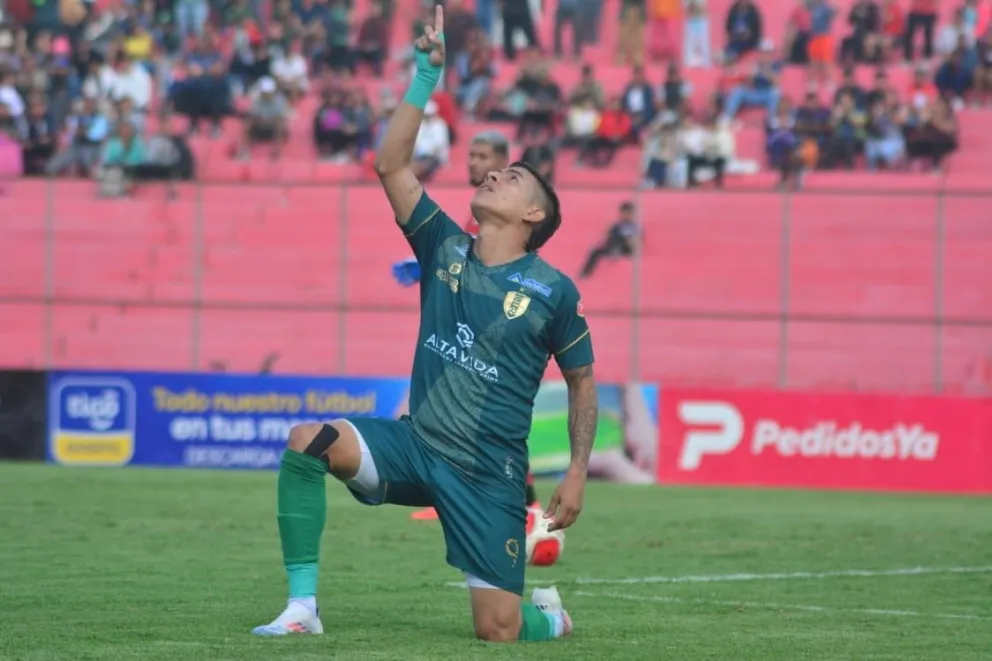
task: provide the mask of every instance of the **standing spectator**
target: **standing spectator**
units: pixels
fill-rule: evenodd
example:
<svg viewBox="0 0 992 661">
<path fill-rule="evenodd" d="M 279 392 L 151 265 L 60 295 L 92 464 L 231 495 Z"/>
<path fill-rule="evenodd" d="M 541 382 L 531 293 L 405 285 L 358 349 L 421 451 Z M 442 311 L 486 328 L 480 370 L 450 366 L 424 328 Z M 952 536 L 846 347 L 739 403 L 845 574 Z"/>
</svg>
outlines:
<svg viewBox="0 0 992 661">
<path fill-rule="evenodd" d="M 774 50 L 770 43 L 765 43 L 754 66 L 751 76 L 744 82 L 732 88 L 727 95 L 724 106 L 724 114 L 727 119 L 733 119 L 741 108 L 757 106 L 764 108 L 769 115 L 775 112 L 781 97 L 779 82 L 781 67 L 780 63 L 775 59 Z"/>
<path fill-rule="evenodd" d="M 82 100 L 80 108 L 68 118 L 66 132 L 69 143 L 51 160 L 46 168 L 48 175 L 61 175 L 66 169 L 75 168 L 80 176 L 89 177 L 99 157 L 100 149 L 110 130 L 110 125 L 105 116 L 100 113 L 95 99 L 87 98 Z"/>
<path fill-rule="evenodd" d="M 917 32 L 923 32 L 923 55 L 928 61 L 934 54 L 934 33 L 938 12 L 939 0 L 910 0 L 910 9 L 908 14 L 904 47 L 906 61 L 913 61 L 915 57 L 915 42 Z"/>
<path fill-rule="evenodd" d="M 536 34 L 530 6 L 528 0 L 502 0 L 503 40 L 504 55 L 509 61 L 514 61 L 516 57 L 515 35 L 518 30 L 524 35 L 528 49 L 538 48 L 538 40 Z"/>
<path fill-rule="evenodd" d="M 683 62 L 686 67 L 693 68 L 709 68 L 711 64 L 710 30 L 706 0 L 685 0 L 685 19 L 683 40 Z"/>
<path fill-rule="evenodd" d="M 841 48 L 841 58 L 845 64 L 860 63 L 871 63 L 876 64 L 880 62 L 880 46 L 881 10 L 875 0 L 857 0 L 850 8 L 847 20 L 851 30 L 850 35 L 843 40 Z"/>
<path fill-rule="evenodd" d="M 786 22 L 786 31 L 783 38 L 782 51 L 782 56 L 787 63 L 798 65 L 809 65 L 809 43 L 811 36 L 811 18 L 808 4 L 808 0 L 795 0 Z"/>
<path fill-rule="evenodd" d="M 175 16 L 175 21 L 178 26 L 180 34 L 184 41 L 188 40 L 192 37 L 202 37 L 210 12 L 208 0 L 174 0 Z"/>
<path fill-rule="evenodd" d="M 970 25 L 966 22 L 966 13 L 964 8 L 960 8 L 955 11 L 953 22 L 943 26 L 937 34 L 935 49 L 938 54 L 945 57 L 950 55 L 963 44 L 965 48 L 972 48 L 975 44 L 975 36 Z"/>
<path fill-rule="evenodd" d="M 635 209 L 632 202 L 623 202 L 620 207 L 619 219 L 611 225 L 602 243 L 594 247 L 589 254 L 580 273 L 580 278 L 586 278 L 592 275 L 601 260 L 605 258 L 629 257 L 633 255 L 637 248 L 640 231 L 635 215 Z"/>
<path fill-rule="evenodd" d="M 583 0 L 558 0 L 555 14 L 554 33 L 554 53 L 556 57 L 562 57 L 563 51 L 562 43 L 563 33 L 566 26 L 570 28 L 570 32 L 573 57 L 577 60 L 581 58 L 584 27 L 581 13 Z"/>
<path fill-rule="evenodd" d="M 351 48 L 351 13 L 346 0 L 328 0 L 328 5 L 325 29 L 326 33 L 327 51 L 326 62 L 329 68 L 335 72 L 347 71 L 354 75 L 355 71 L 355 62 Z"/>
<path fill-rule="evenodd" d="M 417 135 L 411 163 L 411 168 L 419 180 L 423 182 L 429 179 L 437 170 L 448 162 L 450 157 L 450 134 L 448 125 L 438 115 L 438 106 L 435 101 L 429 100 L 424 109 L 424 117 Z"/>
<path fill-rule="evenodd" d="M 809 76 L 811 84 L 825 86 L 830 83 L 831 75 L 831 69 L 834 59 L 834 42 L 831 34 L 833 21 L 837 10 L 826 0 L 810 0 L 811 35 L 809 49 Z"/>
<path fill-rule="evenodd" d="M 905 38 L 906 26 L 906 20 L 905 13 L 899 5 L 899 0 L 882 0 L 881 15 L 881 27 L 879 49 L 879 62 L 884 63 L 890 61 L 893 52 L 899 52 Z"/>
<path fill-rule="evenodd" d="M 681 0 L 648 0 L 648 53 L 651 58 L 659 61 L 678 57 L 676 46 L 678 30 L 678 24 L 681 8 L 680 4 Z"/>
<path fill-rule="evenodd" d="M 288 122 L 290 111 L 289 105 L 284 97 L 279 94 L 275 81 L 271 78 L 263 78 L 258 84 L 250 110 L 244 121 L 239 156 L 243 160 L 250 158 L 250 150 L 253 145 L 259 143 L 273 143 L 272 160 L 278 159 L 283 144 L 288 136 Z"/>
<path fill-rule="evenodd" d="M 762 19 L 759 10 L 751 0 L 734 0 L 729 10 L 725 24 L 727 55 L 733 59 L 737 59 L 755 50 L 762 41 L 763 37 Z"/>
<path fill-rule="evenodd" d="M 880 167 L 892 168 L 905 156 L 905 144 L 902 129 L 898 122 L 898 118 L 884 100 L 879 100 L 870 106 L 868 121 L 866 126 L 865 155 L 866 164 L 869 170 L 876 170 Z"/>
<path fill-rule="evenodd" d="M 32 97 L 29 103 L 24 125 L 25 129 L 22 151 L 24 174 L 28 176 L 45 174 L 45 167 L 54 154 L 57 143 L 57 131 L 49 115 L 43 96 L 37 95 Z"/>
<path fill-rule="evenodd" d="M 360 27 L 355 48 L 355 56 L 356 64 L 365 64 L 369 66 L 376 77 L 381 77 L 383 73 L 383 67 L 388 50 L 389 38 L 389 25 L 383 14 L 381 2 L 376 1 L 371 4 L 369 16 L 363 21 Z"/>
<path fill-rule="evenodd" d="M 617 43 L 617 59 L 620 64 L 628 64 L 632 66 L 639 66 L 643 63 L 644 49 L 644 33 L 646 17 L 646 0 L 621 0 L 619 35 Z"/>
</svg>

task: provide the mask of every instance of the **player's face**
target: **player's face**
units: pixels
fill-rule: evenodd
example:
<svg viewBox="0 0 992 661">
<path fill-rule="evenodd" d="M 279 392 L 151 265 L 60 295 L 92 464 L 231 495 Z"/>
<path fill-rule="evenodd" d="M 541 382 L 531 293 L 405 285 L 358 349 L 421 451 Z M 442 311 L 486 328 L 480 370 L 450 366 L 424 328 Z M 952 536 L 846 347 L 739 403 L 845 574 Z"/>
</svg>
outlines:
<svg viewBox="0 0 992 661">
<path fill-rule="evenodd" d="M 470 148 L 469 155 L 469 181 L 474 186 L 480 186 L 485 180 L 487 174 L 492 171 L 504 169 L 507 164 L 505 159 L 497 155 L 492 146 L 484 143 L 473 143 Z"/>
<path fill-rule="evenodd" d="M 512 167 L 489 172 L 476 191 L 471 204 L 473 215 L 480 221 L 488 217 L 500 218 L 510 223 L 522 222 L 527 223 L 540 222 L 544 217 L 544 212 L 535 203 L 540 185 L 531 173 L 521 168 Z"/>
</svg>

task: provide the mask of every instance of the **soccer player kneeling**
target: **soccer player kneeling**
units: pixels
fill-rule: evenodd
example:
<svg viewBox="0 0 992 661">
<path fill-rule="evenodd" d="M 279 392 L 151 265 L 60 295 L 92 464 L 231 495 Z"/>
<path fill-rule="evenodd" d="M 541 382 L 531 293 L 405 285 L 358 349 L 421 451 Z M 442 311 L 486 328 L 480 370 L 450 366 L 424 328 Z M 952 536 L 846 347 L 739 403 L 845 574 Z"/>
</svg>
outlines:
<svg viewBox="0 0 992 661">
<path fill-rule="evenodd" d="M 377 161 L 377 171 L 397 219 L 422 268 L 420 329 L 411 378 L 410 415 L 397 420 L 353 418 L 293 427 L 278 475 L 278 523 L 289 586 L 289 604 L 274 621 L 252 631 L 260 636 L 323 632 L 316 601 L 320 540 L 326 519 L 325 474 L 330 471 L 363 503 L 436 507 L 446 539 L 448 563 L 463 571 L 469 588 L 476 636 L 488 641 L 545 641 L 571 633 L 572 623 L 555 588 L 534 591 L 530 603 L 524 603 L 527 447 L 533 403 L 550 356 L 554 356 L 569 386 L 571 465 L 545 511 L 551 530 L 569 527 L 580 513 L 597 418 L 597 403 L 590 335 L 574 283 L 536 254 L 562 223 L 558 201 L 550 185 L 523 162 L 489 174 L 472 199 L 472 212 L 481 227 L 477 239 L 462 231 L 426 194 L 409 166 L 423 110 L 440 76 L 444 60 L 443 13 L 438 6 L 434 23 L 417 42 L 417 76 L 389 123 Z"/>
</svg>

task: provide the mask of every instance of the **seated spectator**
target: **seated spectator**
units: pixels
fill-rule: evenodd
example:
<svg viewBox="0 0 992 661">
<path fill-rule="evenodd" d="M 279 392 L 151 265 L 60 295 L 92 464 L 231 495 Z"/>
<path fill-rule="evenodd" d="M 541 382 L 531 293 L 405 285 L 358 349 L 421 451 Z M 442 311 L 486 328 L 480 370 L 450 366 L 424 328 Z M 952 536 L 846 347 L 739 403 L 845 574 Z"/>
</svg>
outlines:
<svg viewBox="0 0 992 661">
<path fill-rule="evenodd" d="M 943 26 L 938 33 L 936 40 L 935 49 L 938 54 L 945 57 L 951 56 L 962 44 L 966 50 L 975 46 L 975 36 L 966 20 L 965 8 L 956 9 L 952 22 Z"/>
<path fill-rule="evenodd" d="M 933 103 L 939 94 L 932 80 L 926 65 L 918 64 L 915 69 L 913 78 L 908 89 L 907 100 L 913 107 L 920 109 L 928 106 Z"/>
<path fill-rule="evenodd" d="M 17 118 L 12 116 L 9 107 L 0 101 L 0 139 L 6 142 L 22 145 L 25 132 L 23 117 Z"/>
<path fill-rule="evenodd" d="M 55 127 L 62 127 L 71 111 L 72 99 L 79 86 L 79 82 L 77 78 L 69 56 L 71 53 L 66 50 L 69 48 L 68 41 L 61 37 L 57 40 L 57 45 L 52 48 L 59 52 L 54 55 L 50 64 L 49 88 L 48 93 L 50 113 Z"/>
<path fill-rule="evenodd" d="M 375 112 L 363 87 L 351 91 L 348 97 L 346 108 L 347 112 L 346 117 L 355 135 L 355 146 L 353 155 L 356 160 L 360 160 L 366 150 L 371 149 L 373 145 L 375 123 L 376 119 Z"/>
<path fill-rule="evenodd" d="M 570 104 L 566 115 L 564 145 L 569 146 L 580 147 L 580 161 L 581 159 L 581 150 L 595 135 L 600 123 L 600 113 L 591 97 L 585 96 Z"/>
<path fill-rule="evenodd" d="M 132 186 L 132 173 L 135 168 L 145 162 L 145 144 L 141 137 L 137 135 L 133 125 L 127 122 L 122 122 L 116 127 L 116 132 L 107 142 L 104 148 L 96 174 L 100 184 L 100 191 L 103 196 L 114 197 L 130 193 Z"/>
<path fill-rule="evenodd" d="M 275 81 L 281 94 L 292 103 L 304 96 L 309 89 L 308 64 L 302 53 L 302 46 L 299 41 L 295 41 L 290 44 L 287 52 L 283 53 L 273 61 L 271 67 L 272 77 Z"/>
<path fill-rule="evenodd" d="M 138 112 L 147 112 L 152 102 L 153 90 L 151 77 L 145 67 L 131 59 L 125 52 L 119 52 L 114 60 L 114 64 L 112 69 L 105 67 L 104 80 L 105 90 L 109 98 L 116 101 L 125 98 L 129 98 Z"/>
<path fill-rule="evenodd" d="M 965 53 L 960 49 L 951 53 L 938 68 L 935 77 L 935 85 L 940 95 L 949 101 L 956 110 L 964 106 L 964 98 L 973 86 L 973 77 L 972 72 L 964 63 Z"/>
<path fill-rule="evenodd" d="M 895 95 L 891 87 L 887 74 L 884 69 L 880 69 L 875 73 L 873 87 L 868 91 L 865 97 L 865 106 L 870 107 L 878 101 L 886 102 Z"/>
<path fill-rule="evenodd" d="M 321 92 L 322 102 L 315 115 L 313 123 L 313 135 L 317 152 L 320 156 L 339 162 L 344 162 L 347 158 L 347 152 L 353 147 L 355 135 L 346 130 L 347 121 L 345 116 L 342 91 L 326 89 Z"/>
<path fill-rule="evenodd" d="M 731 89 L 726 99 L 724 107 L 724 113 L 727 119 L 733 119 L 741 108 L 757 106 L 764 108 L 768 114 L 774 113 L 778 105 L 781 95 L 779 87 L 779 77 L 781 69 L 781 65 L 775 58 L 773 47 L 770 43 L 764 43 L 750 76 L 745 82 Z"/>
<path fill-rule="evenodd" d="M 775 113 L 769 116 L 765 124 L 766 140 L 766 150 L 769 166 L 780 173 L 780 180 L 777 186 L 781 189 L 789 187 L 796 189 L 800 188 L 803 168 L 803 163 L 798 153 L 800 142 L 800 137 L 797 132 L 794 112 L 787 101 L 783 99 Z"/>
<path fill-rule="evenodd" d="M 22 97 L 15 84 L 15 76 L 8 71 L 0 73 L 0 104 L 6 106 L 9 116 L 17 120 L 23 116 L 25 111 L 25 104 Z"/>
<path fill-rule="evenodd" d="M 425 106 L 423 119 L 415 143 L 411 167 L 420 182 L 426 181 L 442 166 L 448 163 L 450 155 L 450 137 L 448 125 L 438 115 L 438 107 L 436 101 L 430 100 Z"/>
<path fill-rule="evenodd" d="M 275 81 L 268 77 L 259 81 L 257 88 L 254 92 L 251 107 L 244 121 L 239 154 L 240 159 L 249 159 L 252 145 L 260 143 L 269 143 L 273 144 L 272 159 L 278 158 L 282 147 L 288 136 L 288 122 L 290 111 L 289 103 L 279 92 Z"/>
<path fill-rule="evenodd" d="M 983 105 L 988 106 L 992 100 L 992 29 L 988 29 L 979 39 L 976 46 L 977 62 L 974 78 L 974 97 L 976 105 Z"/>
<path fill-rule="evenodd" d="M 370 7 L 370 12 L 360 26 L 354 51 L 355 64 L 364 64 L 369 66 L 376 77 L 381 77 L 383 73 L 383 66 L 388 52 L 389 36 L 389 25 L 383 14 L 383 9 L 380 1 L 373 1 Z M 450 43 L 450 29 L 446 29 L 446 40 Z M 446 15 L 446 21 L 451 20 Z"/>
<path fill-rule="evenodd" d="M 782 57 L 788 64 L 805 65 L 809 64 L 809 42 L 811 35 L 811 19 L 807 0 L 795 0 L 795 3 L 789 13 L 786 23 L 786 30 L 783 37 L 782 50 Z"/>
<path fill-rule="evenodd" d="M 626 87 L 622 95 L 624 108 L 632 120 L 636 131 L 646 127 L 651 123 L 657 114 L 658 108 L 654 90 L 647 78 L 643 67 L 639 65 L 633 67 L 632 78 Z"/>
<path fill-rule="evenodd" d="M 135 10 L 125 21 L 123 29 L 124 34 L 121 46 L 123 52 L 129 60 L 145 69 L 150 75 L 153 71 L 152 62 L 154 51 L 154 37 L 148 28 L 140 21 Z M 132 6 L 132 10 L 137 9 Z"/>
<path fill-rule="evenodd" d="M 666 109 L 679 111 L 687 101 L 692 91 L 692 85 L 682 77 L 681 72 L 676 62 L 673 61 L 668 63 L 666 78 L 662 85 L 661 92 L 661 102 Z"/>
<path fill-rule="evenodd" d="M 480 105 L 484 102 L 489 95 L 496 72 L 493 62 L 493 51 L 486 36 L 480 31 L 476 30 L 469 35 L 466 50 L 456 58 L 455 67 L 458 77 L 458 82 L 455 94 L 460 106 L 470 118 L 474 118 L 479 112 Z"/>
<path fill-rule="evenodd" d="M 799 152 L 805 166 L 811 170 L 819 164 L 819 159 L 832 132 L 831 121 L 832 114 L 830 109 L 823 104 L 816 92 L 811 91 L 806 94 L 804 104 L 796 110 L 795 119 L 795 130 L 800 140 Z"/>
<path fill-rule="evenodd" d="M 592 139 L 587 141 L 580 150 L 579 158 L 582 163 L 597 167 L 606 167 L 610 165 L 618 149 L 632 138 L 633 124 L 629 116 L 623 109 L 619 98 L 610 99 L 609 104 L 602 114 L 594 135 Z"/>
<path fill-rule="evenodd" d="M 537 141 L 533 141 L 526 146 L 520 159 L 533 167 L 549 182 L 554 182 L 555 174 L 556 153 L 554 148 L 550 142 Z"/>
<path fill-rule="evenodd" d="M 584 64 L 581 71 L 581 77 L 579 82 L 569 96 L 569 105 L 582 104 L 587 98 L 592 101 L 595 108 L 602 109 L 605 104 L 605 97 L 602 85 L 596 79 L 592 65 L 588 64 Z"/>
<path fill-rule="evenodd" d="M 880 55 L 881 7 L 873 0 L 857 0 L 851 7 L 848 14 L 847 21 L 851 29 L 851 33 L 843 39 L 841 47 L 841 61 L 848 65 L 855 63 L 867 63 L 876 64 L 881 62 Z"/>
<path fill-rule="evenodd" d="M 841 166 L 847 169 L 853 169 L 855 157 L 861 153 L 865 135 L 866 118 L 863 112 L 858 109 L 852 96 L 846 93 L 839 96 L 832 112 L 830 123 L 830 133 L 822 160 L 823 167 L 834 168 Z"/>
<path fill-rule="evenodd" d="M 939 98 L 932 105 L 924 108 L 919 114 L 919 120 L 915 127 L 907 130 L 906 142 L 907 152 L 910 158 L 929 160 L 931 168 L 935 171 L 940 171 L 945 157 L 956 150 L 958 145 L 958 125 L 953 109 L 946 100 Z"/>
<path fill-rule="evenodd" d="M 33 95 L 29 102 L 24 124 L 24 138 L 22 152 L 24 174 L 28 176 L 45 174 L 45 165 L 54 155 L 58 137 L 56 128 L 48 114 L 48 110 L 43 95 Z"/>
<path fill-rule="evenodd" d="M 580 273 L 580 278 L 586 278 L 591 276 L 602 259 L 607 258 L 630 257 L 637 249 L 640 230 L 635 215 L 635 209 L 632 202 L 623 202 L 620 207 L 619 219 L 611 225 L 602 242 L 591 250 Z"/>
<path fill-rule="evenodd" d="M 889 105 L 883 100 L 878 100 L 870 106 L 869 114 L 866 127 L 865 150 L 865 156 L 867 167 L 873 171 L 882 168 L 890 169 L 896 166 L 903 158 L 905 154 L 905 142 L 902 129 L 899 122 L 899 118 Z"/>
<path fill-rule="evenodd" d="M 229 74 L 235 87 L 235 92 L 240 95 L 257 84 L 258 80 L 272 75 L 272 57 L 266 44 L 259 36 L 249 42 L 247 48 L 237 49 L 234 54 L 230 63 Z"/>
<path fill-rule="evenodd" d="M 867 96 L 865 92 L 857 82 L 855 78 L 855 74 L 853 68 L 845 68 L 844 70 L 841 84 L 836 91 L 834 97 L 834 103 L 836 106 L 842 95 L 850 95 L 856 108 L 863 110 L 867 108 Z"/>
<path fill-rule="evenodd" d="M 170 113 L 163 111 L 159 119 L 158 132 L 147 141 L 145 160 L 133 168 L 132 176 L 135 181 L 168 181 L 172 182 L 192 180 L 195 166 L 193 155 L 183 137 L 175 133 L 172 127 Z"/>
<path fill-rule="evenodd" d="M 212 34 L 208 31 L 202 39 L 195 43 L 183 66 L 184 72 L 183 79 L 176 82 L 170 90 L 170 98 L 173 107 L 177 113 L 187 115 L 190 119 L 189 131 L 192 135 L 199 131 L 200 122 L 205 119 L 212 124 L 212 133 L 215 137 L 221 135 L 221 122 L 224 116 L 232 113 L 231 89 L 226 76 L 227 68 Z"/>
<path fill-rule="evenodd" d="M 561 109 L 562 97 L 560 89 L 551 76 L 549 68 L 542 64 L 536 68 L 536 78 L 533 85 L 527 91 L 527 97 L 526 104 L 518 125 L 518 140 L 523 140 L 530 135 L 544 135 L 549 138 L 554 136 L 556 118 Z"/>
<path fill-rule="evenodd" d="M 763 40 L 763 30 L 761 14 L 752 0 L 734 0 L 729 10 L 725 23 L 727 54 L 731 59 L 738 59 L 745 55 L 754 51 Z"/>
<path fill-rule="evenodd" d="M 733 156 L 732 134 L 718 125 L 721 120 L 726 124 L 726 119 L 720 120 L 714 115 L 698 123 L 690 117 L 685 120 L 685 127 L 681 136 L 683 149 L 687 159 L 687 184 L 689 188 L 697 187 L 699 183 L 699 168 L 707 168 L 712 170 L 714 184 L 721 189 L 724 183 L 724 174 L 728 161 Z"/>
<path fill-rule="evenodd" d="M 76 111 L 68 118 L 66 132 L 68 141 L 64 148 L 50 161 L 46 168 L 47 174 L 58 175 L 71 168 L 81 176 L 89 177 L 98 159 L 103 142 L 109 134 L 110 124 L 107 119 L 99 110 L 95 98 L 84 98 Z"/>
<path fill-rule="evenodd" d="M 661 188 L 666 186 L 672 169 L 681 156 L 681 147 L 678 129 L 678 115 L 670 111 L 666 111 L 659 114 L 648 128 L 644 137 L 642 155 L 643 178 L 641 188 Z"/>
</svg>

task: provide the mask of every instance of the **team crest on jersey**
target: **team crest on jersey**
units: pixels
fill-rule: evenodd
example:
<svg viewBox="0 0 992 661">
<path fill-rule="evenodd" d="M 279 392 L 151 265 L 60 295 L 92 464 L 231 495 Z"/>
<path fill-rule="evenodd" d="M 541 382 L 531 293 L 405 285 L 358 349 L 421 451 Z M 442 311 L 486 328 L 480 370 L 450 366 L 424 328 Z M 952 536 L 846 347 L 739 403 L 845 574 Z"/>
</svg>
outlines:
<svg viewBox="0 0 992 661">
<path fill-rule="evenodd" d="M 461 273 L 462 269 L 462 263 L 452 263 L 449 267 L 449 273 L 453 275 L 457 275 Z"/>
<path fill-rule="evenodd" d="M 520 292 L 510 292 L 506 294 L 503 303 L 503 309 L 505 314 L 508 319 L 514 319 L 523 316 L 528 308 L 531 301 L 530 297 Z"/>
</svg>

